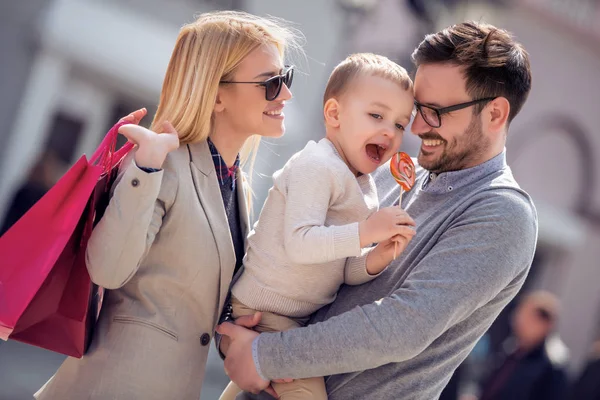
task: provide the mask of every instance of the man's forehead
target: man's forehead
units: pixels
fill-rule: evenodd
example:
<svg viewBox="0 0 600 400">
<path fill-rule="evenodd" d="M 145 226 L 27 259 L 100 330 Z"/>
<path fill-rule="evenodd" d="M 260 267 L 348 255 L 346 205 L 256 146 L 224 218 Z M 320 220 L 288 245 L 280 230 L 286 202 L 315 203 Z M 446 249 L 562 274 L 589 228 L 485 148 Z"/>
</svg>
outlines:
<svg viewBox="0 0 600 400">
<path fill-rule="evenodd" d="M 446 64 L 426 64 L 418 67 L 415 76 L 414 86 L 415 92 L 415 97 L 418 102 L 425 104 L 437 104 L 448 105 L 449 102 L 464 100 L 466 95 L 465 79 L 460 67 Z"/>
</svg>

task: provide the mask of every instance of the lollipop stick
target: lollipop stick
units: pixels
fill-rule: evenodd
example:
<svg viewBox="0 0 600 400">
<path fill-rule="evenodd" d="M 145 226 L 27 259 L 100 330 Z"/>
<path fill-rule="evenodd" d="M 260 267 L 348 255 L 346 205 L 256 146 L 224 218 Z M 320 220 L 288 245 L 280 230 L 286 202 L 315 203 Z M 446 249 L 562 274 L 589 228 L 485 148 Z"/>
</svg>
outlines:
<svg viewBox="0 0 600 400">
<path fill-rule="evenodd" d="M 402 199 L 403 190 L 404 189 L 400 188 L 400 192 L 399 196 L 398 207 L 402 208 L 401 207 L 401 203 Z M 397 242 L 395 242 L 394 245 L 394 250 L 393 259 L 395 260 L 397 256 Z"/>
</svg>

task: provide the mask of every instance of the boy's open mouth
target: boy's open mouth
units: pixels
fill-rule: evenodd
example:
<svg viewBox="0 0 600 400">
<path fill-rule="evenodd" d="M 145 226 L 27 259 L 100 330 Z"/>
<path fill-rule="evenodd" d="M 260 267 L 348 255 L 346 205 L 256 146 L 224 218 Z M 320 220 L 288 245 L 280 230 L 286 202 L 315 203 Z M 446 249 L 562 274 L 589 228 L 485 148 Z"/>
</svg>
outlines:
<svg viewBox="0 0 600 400">
<path fill-rule="evenodd" d="M 381 161 L 384 156 L 384 155 L 387 150 L 387 146 L 382 144 L 378 144 L 370 143 L 366 145 L 366 152 L 369 158 L 378 163 Z"/>
</svg>

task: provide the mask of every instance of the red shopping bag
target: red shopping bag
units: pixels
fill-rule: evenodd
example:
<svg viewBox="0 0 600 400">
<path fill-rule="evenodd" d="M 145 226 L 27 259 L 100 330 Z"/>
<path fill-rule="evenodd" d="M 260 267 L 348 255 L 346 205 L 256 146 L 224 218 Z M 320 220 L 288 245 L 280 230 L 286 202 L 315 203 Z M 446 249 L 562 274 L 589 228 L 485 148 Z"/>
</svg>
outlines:
<svg viewBox="0 0 600 400">
<path fill-rule="evenodd" d="M 102 290 L 91 282 L 85 263 L 85 249 L 94 224 L 100 219 L 108 203 L 110 187 L 118 171 L 118 165 L 133 146 L 130 142 L 115 152 L 118 129 L 123 123 L 113 126 L 89 161 L 83 155 L 75 164 L 39 201 L 0 238 L 0 338 L 5 340 L 9 338 L 75 357 L 82 357 L 89 343 L 101 302 Z"/>
</svg>

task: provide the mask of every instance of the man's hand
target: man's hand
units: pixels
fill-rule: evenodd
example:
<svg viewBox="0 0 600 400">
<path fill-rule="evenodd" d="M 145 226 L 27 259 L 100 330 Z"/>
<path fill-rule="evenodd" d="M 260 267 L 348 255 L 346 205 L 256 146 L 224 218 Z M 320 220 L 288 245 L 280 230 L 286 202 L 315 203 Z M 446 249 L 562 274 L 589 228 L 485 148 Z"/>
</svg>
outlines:
<svg viewBox="0 0 600 400">
<path fill-rule="evenodd" d="M 359 231 L 360 243 L 361 249 L 374 243 L 379 243 L 399 235 L 407 237 L 411 237 L 414 225 L 416 225 L 413 219 L 404 210 L 399 207 L 394 206 L 381 209 L 373 214 L 366 220 L 359 223 Z"/>
<path fill-rule="evenodd" d="M 262 312 L 256 312 L 252 315 L 248 315 L 239 317 L 234 321 L 236 325 L 248 328 L 252 328 L 256 326 L 260 321 L 262 317 Z M 219 346 L 220 352 L 225 356 L 227 356 L 227 353 L 230 342 L 230 338 L 227 336 L 222 336 Z"/>
<path fill-rule="evenodd" d="M 234 322 L 236 325 L 248 328 L 252 328 L 259 324 L 262 317 L 262 312 L 256 312 L 252 315 L 249 315 L 238 317 Z M 229 346 L 231 341 L 230 337 L 226 336 L 222 336 L 219 346 L 220 352 L 226 357 Z M 281 383 L 289 383 L 294 380 L 290 378 L 284 378 L 282 379 L 276 379 L 272 382 Z M 267 389 L 272 396 L 274 395 Z"/>
<path fill-rule="evenodd" d="M 230 341 L 224 363 L 225 372 L 233 382 L 235 382 L 241 389 L 252 393 L 257 394 L 264 390 L 274 397 L 279 398 L 270 385 L 270 381 L 262 379 L 259 375 L 255 366 L 252 354 L 252 344 L 258 333 L 249 329 L 227 322 L 225 322 L 217 327 L 217 332 L 225 337 L 229 337 Z"/>
</svg>

